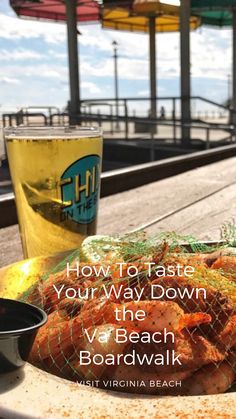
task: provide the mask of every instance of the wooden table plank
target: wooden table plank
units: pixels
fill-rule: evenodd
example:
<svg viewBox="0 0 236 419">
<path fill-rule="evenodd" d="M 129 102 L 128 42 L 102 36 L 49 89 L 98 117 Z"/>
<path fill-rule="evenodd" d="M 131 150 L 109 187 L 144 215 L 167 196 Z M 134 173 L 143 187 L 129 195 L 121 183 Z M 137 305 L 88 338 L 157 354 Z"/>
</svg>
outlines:
<svg viewBox="0 0 236 419">
<path fill-rule="evenodd" d="M 236 179 L 236 157 L 229 159 L 166 179 L 115 195 L 101 199 L 100 205 L 98 229 L 98 234 L 121 234 L 134 229 L 159 217 L 163 217 L 171 211 L 175 211 L 176 213 L 145 229 L 151 234 L 166 230 L 175 230 L 183 234 L 192 234 L 201 239 L 219 239 L 219 227 L 223 223 L 236 215 L 236 184 L 232 184 Z M 22 253 L 17 225 L 0 230 L 0 267 L 21 259 Z"/>
<path fill-rule="evenodd" d="M 20 238 L 18 224 L 13 226 L 2 229 L 0 229 L 0 267 L 5 266 L 11 263 L 21 260 L 23 257 Z"/>
<path fill-rule="evenodd" d="M 221 238 L 220 235 L 221 233 L 220 228 L 223 223 L 228 223 L 232 222 L 236 214 L 236 184 L 231 186 L 189 207 L 155 224 L 146 229 L 147 233 L 154 234 L 161 231 L 175 231 L 181 234 L 187 234 L 192 235 L 198 239 L 205 240 L 217 240 Z"/>
<path fill-rule="evenodd" d="M 101 200 L 99 221 L 98 228 L 99 232 L 105 234 L 115 234 L 124 233 L 134 229 L 158 217 L 162 217 L 170 211 L 179 210 L 189 204 L 203 198 L 209 194 L 214 192 L 236 180 L 236 157 L 197 169 L 157 182 L 152 183 L 138 188 L 105 198 Z"/>
</svg>

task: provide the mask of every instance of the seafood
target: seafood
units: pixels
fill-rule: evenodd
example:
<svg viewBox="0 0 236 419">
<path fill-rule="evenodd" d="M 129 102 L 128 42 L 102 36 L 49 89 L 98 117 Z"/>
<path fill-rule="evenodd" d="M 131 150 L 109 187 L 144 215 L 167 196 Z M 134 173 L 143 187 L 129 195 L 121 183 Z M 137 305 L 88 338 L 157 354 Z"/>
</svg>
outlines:
<svg viewBox="0 0 236 419">
<path fill-rule="evenodd" d="M 235 312 L 232 302 L 229 297 L 224 295 L 213 287 L 204 287 L 206 291 L 206 300 L 200 292 L 197 299 L 196 296 L 192 291 L 195 284 L 190 279 L 181 277 L 166 277 L 162 278 L 157 278 L 145 287 L 144 297 L 148 299 L 150 298 L 150 287 L 153 285 L 159 285 L 165 289 L 173 288 L 177 288 L 182 291 L 187 290 L 192 294 L 191 300 L 187 296 L 180 298 L 177 294 L 177 298 L 172 299 L 171 301 L 175 302 L 186 312 L 184 313 L 207 312 L 211 317 L 211 323 L 203 327 L 204 333 L 211 336 L 219 334 L 225 327 L 229 319 Z M 203 286 L 203 284 L 199 281 L 197 285 L 199 286 Z M 154 292 L 154 296 L 157 298 L 158 292 Z M 163 298 L 168 301 L 165 293 Z M 222 279 L 219 276 L 219 281 Z M 215 326 L 212 328 L 212 323 Z"/>
<path fill-rule="evenodd" d="M 50 357 L 53 353 L 53 358 L 57 360 L 57 363 L 64 363 L 66 358 L 70 357 L 79 341 L 83 335 L 83 330 L 94 324 L 102 324 L 104 314 L 107 308 L 107 300 L 102 301 L 97 301 L 89 305 L 89 308 L 82 308 L 80 315 L 73 318 L 70 318 L 65 310 L 62 311 L 65 316 L 61 316 L 61 311 L 52 313 L 48 317 L 48 322 L 41 328 L 35 341 L 31 353 L 31 359 L 32 363 L 37 363 L 39 359 L 43 360 Z"/>
<path fill-rule="evenodd" d="M 157 352 L 164 354 L 167 350 L 174 350 L 176 356 L 179 356 L 181 364 L 174 367 L 171 365 L 145 365 L 145 370 L 151 372 L 155 371 L 158 373 L 169 373 L 173 372 L 197 369 L 204 365 L 215 362 L 216 363 L 224 360 L 225 356 L 225 351 L 202 336 L 197 332 L 191 332 L 184 330 L 175 334 L 174 342 L 169 338 L 166 342 L 159 345 L 153 344 L 154 343 L 143 345 L 138 343 L 133 346 L 138 353 L 142 355 L 145 353 L 149 354 Z"/>
<path fill-rule="evenodd" d="M 212 269 L 222 270 L 227 276 L 228 277 L 234 280 L 236 280 L 236 257 L 234 256 L 222 256 L 218 258 L 217 258 L 215 262 L 211 265 Z"/>
<path fill-rule="evenodd" d="M 79 275 L 74 270 L 68 278 L 65 269 L 51 275 L 44 281 L 39 281 L 29 292 L 27 298 L 31 303 L 38 304 L 48 312 L 48 321 L 39 331 L 30 355 L 30 362 L 57 375 L 74 381 L 85 380 L 100 380 L 100 387 L 117 389 L 116 383 L 126 380 L 127 384 L 120 389 L 129 392 L 166 395 L 189 395 L 214 394 L 227 391 L 236 379 L 236 256 L 235 249 L 223 249 L 207 253 L 184 253 L 180 246 L 170 247 L 165 241 L 159 248 L 152 247 L 149 253 L 138 252 L 135 244 L 127 245 L 126 253 L 120 244 L 119 253 L 105 252 L 104 263 L 106 267 L 111 263 L 110 275 L 106 276 L 83 276 L 81 268 Z M 55 287 L 59 289 L 63 285 L 65 290 L 76 287 L 81 288 L 81 293 L 94 287 L 94 293 L 87 292 L 88 298 L 69 298 L 69 293 L 64 292 L 59 299 Z M 179 264 L 183 267 L 192 266 L 194 271 L 191 277 L 177 271 Z M 161 276 L 158 270 L 159 265 L 165 268 L 173 267 L 169 274 Z M 144 386 L 133 387 L 128 383 L 138 380 L 143 382 Z M 81 353 L 89 353 L 89 364 L 83 361 Z M 153 263 L 153 271 L 147 276 L 147 263 Z M 142 360 L 139 364 L 130 362 L 126 364 L 125 359 Z M 204 293 L 194 293 L 194 289 L 205 289 Z M 121 270 L 116 266 L 115 260 L 122 264 Z M 156 383 L 175 383 L 168 386 Z M 96 270 L 103 265 L 96 262 Z M 108 387 L 104 384 L 106 380 L 110 383 Z M 140 248 L 145 250 L 145 242 Z"/>
<path fill-rule="evenodd" d="M 208 365 L 196 372 L 189 378 L 184 382 L 184 387 L 185 389 L 184 394 L 195 395 L 208 395 L 213 394 L 222 393 L 229 389 L 233 383 L 235 378 L 235 372 L 231 365 L 226 361 L 217 365 L 213 364 Z"/>
<path fill-rule="evenodd" d="M 203 323 L 209 323 L 211 319 L 210 315 L 203 313 L 193 313 L 185 314 L 183 310 L 179 306 L 179 305 L 173 302 L 157 301 L 142 301 L 138 302 L 134 301 L 123 304 L 111 304 L 111 308 L 114 314 L 116 309 L 123 317 L 119 319 L 119 324 L 122 325 L 136 328 L 139 330 L 146 330 L 151 332 L 162 331 L 163 329 L 170 330 L 180 330 L 184 328 L 190 328 L 195 327 Z M 144 313 L 142 321 L 136 319 L 137 314 L 141 311 Z"/>
<path fill-rule="evenodd" d="M 225 327 L 219 335 L 217 335 L 215 339 L 216 341 L 219 345 L 221 347 L 226 351 L 235 346 L 236 346 L 236 315 L 235 315 L 231 317 Z"/>
<path fill-rule="evenodd" d="M 80 341 L 80 345 L 83 349 L 83 350 L 87 351 L 92 355 L 98 353 L 105 357 L 108 353 L 116 354 L 122 354 L 125 349 L 130 343 L 127 341 L 122 343 L 118 343 L 115 338 L 116 330 L 120 328 L 118 325 L 112 324 L 106 324 L 96 327 L 92 327 L 86 330 L 86 335 L 88 336 L 83 336 Z M 94 379 L 99 378 L 106 374 L 109 369 L 113 371 L 114 367 L 112 366 L 110 367 L 104 364 L 94 365 L 92 369 L 85 365 L 80 365 L 78 357 L 74 357 L 70 364 L 72 370 L 71 375 L 72 377 L 81 376 L 85 379 Z"/>
</svg>

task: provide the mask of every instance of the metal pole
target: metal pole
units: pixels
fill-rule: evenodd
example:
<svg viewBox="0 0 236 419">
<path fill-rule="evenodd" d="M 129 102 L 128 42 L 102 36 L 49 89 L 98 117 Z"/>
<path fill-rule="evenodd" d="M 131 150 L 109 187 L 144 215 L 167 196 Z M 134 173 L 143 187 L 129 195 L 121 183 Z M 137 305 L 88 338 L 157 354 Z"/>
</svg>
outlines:
<svg viewBox="0 0 236 419">
<path fill-rule="evenodd" d="M 233 8 L 233 66 L 232 85 L 232 108 L 234 112 L 232 113 L 231 118 L 231 124 L 232 122 L 235 126 L 236 124 L 236 79 L 236 8 Z"/>
<path fill-rule="evenodd" d="M 119 117 L 119 102 L 118 83 L 118 58 L 117 49 L 118 43 L 115 41 L 113 41 L 112 44 L 114 48 L 114 56 L 113 54 L 114 62 L 114 77 L 115 89 L 116 113 L 116 119 L 117 117 L 116 124 L 116 129 L 118 130 L 120 129 L 118 117 Z"/>
<path fill-rule="evenodd" d="M 191 143 L 191 131 L 189 126 L 185 128 L 184 124 L 189 124 L 191 120 L 191 107 L 190 103 L 191 97 L 190 67 L 190 29 L 189 25 L 190 17 L 190 0 L 182 0 L 180 8 L 180 46 L 181 75 L 181 117 L 183 126 L 182 127 L 182 144 L 188 147 Z"/>
<path fill-rule="evenodd" d="M 150 62 L 150 114 L 151 119 L 156 119 L 157 115 L 157 105 L 156 101 L 157 93 L 156 70 L 156 40 L 155 38 L 156 34 L 156 30 L 155 17 L 149 17 L 149 40 Z M 151 129 L 153 133 L 155 133 L 157 128 L 153 125 Z"/>
<path fill-rule="evenodd" d="M 80 99 L 79 76 L 78 49 L 77 30 L 77 21 L 76 17 L 77 9 L 76 11 L 77 1 L 65 0 L 66 6 L 67 27 L 68 43 L 68 56 L 69 68 L 70 90 L 69 117 L 69 122 L 73 125 L 78 123 L 78 116 L 80 113 Z"/>
</svg>

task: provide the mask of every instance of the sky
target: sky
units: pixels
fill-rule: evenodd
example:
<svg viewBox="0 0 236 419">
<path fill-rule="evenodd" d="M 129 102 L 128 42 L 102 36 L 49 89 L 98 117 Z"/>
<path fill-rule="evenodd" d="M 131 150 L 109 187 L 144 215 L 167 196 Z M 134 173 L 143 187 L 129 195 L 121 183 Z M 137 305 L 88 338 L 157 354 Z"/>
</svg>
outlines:
<svg viewBox="0 0 236 419">
<path fill-rule="evenodd" d="M 10 7 L 8 0 L 0 0 L 0 112 L 31 105 L 53 105 L 61 108 L 65 107 L 69 97 L 66 30 L 65 24 L 19 19 Z M 80 26 L 79 49 L 81 91 L 82 99 L 109 97 L 114 97 L 114 71 L 112 42 L 116 40 L 118 44 L 119 97 L 147 97 L 149 93 L 148 40 L 148 35 L 104 30 L 100 28 L 98 24 Z M 224 102 L 228 97 L 228 83 L 231 72 L 232 58 L 232 34 L 230 29 L 200 28 L 196 31 L 191 33 L 191 59 L 192 95 L 202 96 L 220 103 Z M 180 92 L 179 76 L 180 72 L 179 55 L 179 34 L 156 34 L 157 54 L 158 96 L 178 96 Z"/>
</svg>

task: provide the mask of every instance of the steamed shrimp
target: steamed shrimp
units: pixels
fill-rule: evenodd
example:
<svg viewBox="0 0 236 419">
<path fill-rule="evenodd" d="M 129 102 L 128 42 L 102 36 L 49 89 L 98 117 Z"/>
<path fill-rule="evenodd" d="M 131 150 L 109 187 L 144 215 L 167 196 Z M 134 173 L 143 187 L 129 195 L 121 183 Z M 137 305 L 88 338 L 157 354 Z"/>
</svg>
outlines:
<svg viewBox="0 0 236 419">
<path fill-rule="evenodd" d="M 224 348 L 225 351 L 229 351 L 228 350 L 236 345 L 236 315 L 235 315 L 231 317 L 225 327 L 220 334 L 217 335 L 215 340 L 219 345 L 220 347 Z"/>
<path fill-rule="evenodd" d="M 170 301 L 142 301 L 138 302 L 128 302 L 124 304 L 110 304 L 114 312 L 118 309 L 120 314 L 122 312 L 123 319 L 119 320 L 119 324 L 128 327 L 132 327 L 142 331 L 146 331 L 153 332 L 162 331 L 165 329 L 168 331 L 180 330 L 186 328 L 196 327 L 203 323 L 209 323 L 212 317 L 208 314 L 200 312 L 188 314 L 185 314 L 178 304 Z M 145 313 L 145 317 L 141 320 L 137 320 L 136 316 L 141 309 Z"/>
<path fill-rule="evenodd" d="M 114 370 L 114 365 L 107 365 L 104 363 L 100 363 L 98 364 L 92 363 L 89 369 L 87 365 L 82 365 L 79 360 L 78 353 L 78 346 L 84 350 L 89 352 L 91 356 L 92 356 L 98 353 L 105 357 L 108 354 L 112 353 L 113 355 L 122 354 L 128 345 L 130 345 L 129 340 L 121 343 L 117 342 L 116 337 L 116 331 L 120 329 L 120 326 L 116 324 L 105 324 L 100 326 L 91 327 L 87 329 L 86 336 L 84 335 L 79 342 L 79 344 L 76 348 L 75 356 L 72 359 L 70 363 L 71 371 L 70 375 L 73 379 L 77 376 L 82 377 L 85 379 L 97 379 L 101 378 L 104 373 L 109 371 L 110 375 Z M 92 343 L 90 342 L 87 336 L 93 337 Z M 129 333 L 129 330 L 126 331 Z"/>
<path fill-rule="evenodd" d="M 223 275 L 224 275 L 232 279 L 232 280 L 236 280 L 236 257 L 234 256 L 221 256 L 212 264 L 211 268 L 214 269 L 220 269 L 223 271 Z"/>
<path fill-rule="evenodd" d="M 234 368 L 230 365 L 228 361 L 225 361 L 220 364 L 216 365 L 210 364 L 194 373 L 190 378 L 186 380 L 184 384 L 185 394 L 192 395 L 206 395 L 223 393 L 229 389 L 233 383 L 235 378 L 235 373 Z"/>
<path fill-rule="evenodd" d="M 70 356 L 76 346 L 83 335 L 85 329 L 93 325 L 98 325 L 103 322 L 105 314 L 107 311 L 107 300 L 98 299 L 90 302 L 82 307 L 79 315 L 71 319 L 66 310 L 64 309 L 58 312 L 54 312 L 48 316 L 48 321 L 39 331 L 33 346 L 32 352 L 32 356 L 42 360 L 52 357 L 58 360 L 59 363 L 64 363 L 66 359 Z M 62 312 L 64 316 L 60 317 L 58 313 Z M 58 316 L 61 318 L 59 322 Z"/>
</svg>

